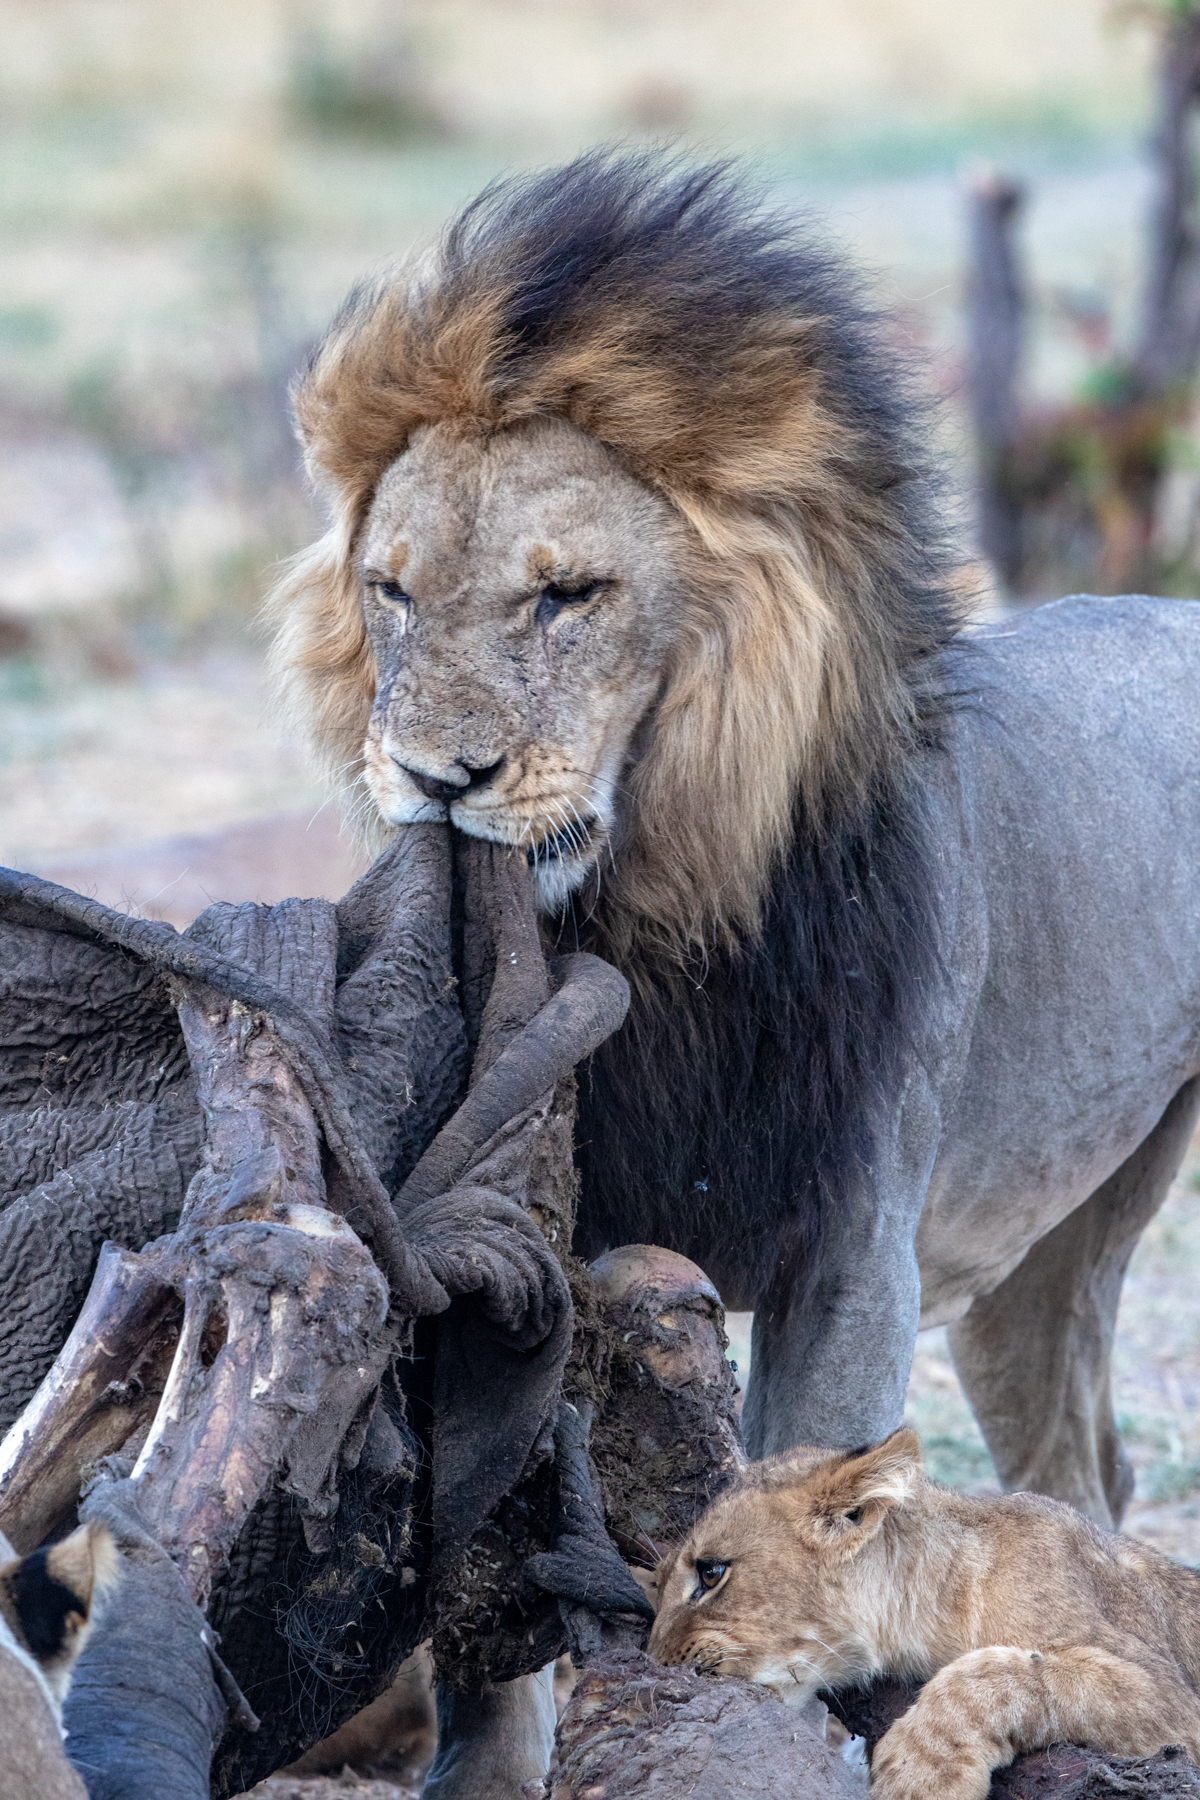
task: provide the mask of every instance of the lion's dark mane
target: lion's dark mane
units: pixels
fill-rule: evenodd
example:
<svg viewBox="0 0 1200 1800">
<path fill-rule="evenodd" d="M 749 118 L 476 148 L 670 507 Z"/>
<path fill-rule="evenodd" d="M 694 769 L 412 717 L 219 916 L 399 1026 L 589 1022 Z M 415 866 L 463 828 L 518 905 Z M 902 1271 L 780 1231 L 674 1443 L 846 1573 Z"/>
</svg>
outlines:
<svg viewBox="0 0 1200 1800">
<path fill-rule="evenodd" d="M 734 955 L 719 952 L 683 971 L 649 957 L 633 970 L 634 1001 L 626 1024 L 592 1059 L 580 1076 L 578 1141 L 583 1190 L 576 1249 L 587 1258 L 608 1246 L 637 1241 L 669 1246 L 699 1262 L 731 1304 L 751 1308 L 768 1290 L 777 1268 L 816 1270 L 840 1219 L 847 1186 L 872 1160 L 875 1126 L 897 1085 L 938 967 L 936 907 L 917 794 L 903 782 L 857 825 L 836 836 L 812 831 L 801 814 L 789 859 L 767 904 L 761 936 Z"/>
<path fill-rule="evenodd" d="M 530 255 L 507 312 L 514 359 L 532 355 L 571 318 L 583 290 L 603 283 L 610 306 L 625 286 L 644 310 L 648 292 L 662 324 L 663 353 L 703 360 L 707 348 L 736 338 L 741 314 L 793 311 L 824 321 L 817 349 L 827 406 L 852 427 L 894 514 L 885 594 L 899 683 L 912 701 L 908 724 L 883 744 L 861 746 L 860 779 L 828 787 L 814 806 L 797 795 L 791 848 L 765 903 L 761 933 L 733 951 L 715 949 L 684 966 L 646 946 L 621 960 L 635 992 L 626 1026 L 581 1070 L 578 1142 L 583 1194 L 576 1248 L 585 1256 L 631 1240 L 669 1245 L 702 1264 L 733 1304 L 754 1305 L 781 1266 L 816 1268 L 841 1215 L 846 1187 L 871 1163 L 877 1122 L 895 1094 L 938 968 L 938 923 L 920 791 L 922 759 L 937 755 L 946 701 L 940 652 L 960 624 L 958 603 L 946 592 L 944 538 L 925 451 L 913 441 L 923 416 L 904 371 L 841 261 L 768 213 L 756 212 L 724 171 L 677 172 L 652 161 L 596 157 L 483 203 L 511 249 L 516 217 Z M 561 938 L 613 954 L 602 908 L 584 894 L 563 922 Z"/>
</svg>

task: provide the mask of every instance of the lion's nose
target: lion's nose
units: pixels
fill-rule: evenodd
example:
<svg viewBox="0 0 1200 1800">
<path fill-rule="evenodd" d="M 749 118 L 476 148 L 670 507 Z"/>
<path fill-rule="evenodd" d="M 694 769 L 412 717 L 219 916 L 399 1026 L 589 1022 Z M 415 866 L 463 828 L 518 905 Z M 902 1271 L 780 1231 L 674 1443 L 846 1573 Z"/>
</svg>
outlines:
<svg viewBox="0 0 1200 1800">
<path fill-rule="evenodd" d="M 406 765 L 400 765 L 415 785 L 426 797 L 439 802 L 448 803 L 461 798 L 469 791 L 484 787 L 497 775 L 504 761 L 503 757 L 489 765 L 473 768 L 460 760 L 453 766 L 462 771 L 463 779 L 455 780 L 429 774 Z"/>
</svg>

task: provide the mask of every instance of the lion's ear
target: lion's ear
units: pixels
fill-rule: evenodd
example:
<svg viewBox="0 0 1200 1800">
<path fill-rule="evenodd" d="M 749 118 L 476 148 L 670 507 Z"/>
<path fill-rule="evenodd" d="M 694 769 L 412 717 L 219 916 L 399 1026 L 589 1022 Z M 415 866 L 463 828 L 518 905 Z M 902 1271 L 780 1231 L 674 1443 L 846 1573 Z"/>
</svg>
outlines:
<svg viewBox="0 0 1200 1800">
<path fill-rule="evenodd" d="M 880 1527 L 888 1512 L 908 1501 L 922 1474 L 920 1441 L 912 1430 L 902 1427 L 879 1444 L 825 1463 L 796 1497 L 803 1502 L 798 1520 L 802 1532 L 817 1548 L 839 1550 L 849 1555 L 863 1546 Z"/>
</svg>

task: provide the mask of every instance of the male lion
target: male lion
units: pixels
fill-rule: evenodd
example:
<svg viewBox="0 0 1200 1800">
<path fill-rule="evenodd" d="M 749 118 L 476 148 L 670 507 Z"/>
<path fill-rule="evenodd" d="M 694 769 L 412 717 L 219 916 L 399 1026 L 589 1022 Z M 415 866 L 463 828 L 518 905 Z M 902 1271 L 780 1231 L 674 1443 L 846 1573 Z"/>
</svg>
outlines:
<svg viewBox="0 0 1200 1800">
<path fill-rule="evenodd" d="M 882 1673 L 927 1681 L 914 1706 L 884 1734 L 873 1759 L 872 1794 L 883 1800 L 984 1800 L 992 1771 L 1020 1754 L 1064 1739 L 1120 1755 L 1149 1756 L 1166 1743 L 1182 1743 L 1200 1761 L 1200 1575 L 1139 1544 L 1101 1530 L 1062 1504 L 1030 1493 L 978 1500 L 940 1489 L 924 1477 L 916 1434 L 902 1428 L 876 1447 L 846 1454 L 804 1448 L 754 1466 L 710 1508 L 659 1571 L 659 1610 L 648 1647 L 659 1658 L 761 1683 L 800 1704 L 821 1688 L 838 1690 Z"/>
<path fill-rule="evenodd" d="M 1186 602 L 1070 599 L 1005 628 L 962 635 L 919 428 L 904 382 L 844 268 L 782 216 L 757 210 L 730 172 L 599 153 L 541 177 L 499 184 L 466 210 L 432 257 L 351 297 L 296 388 L 298 427 L 335 522 L 276 589 L 276 670 L 327 766 L 375 834 L 448 815 L 461 830 L 525 849 L 552 932 L 615 960 L 635 994 L 626 1026 L 592 1058 L 579 1086 L 580 1250 L 636 1241 L 666 1244 L 701 1263 L 731 1306 L 756 1308 L 745 1430 L 752 1453 L 875 1441 L 898 1424 L 917 1322 L 951 1321 L 955 1359 L 1005 1485 L 1049 1490 L 1106 1525 L 1119 1517 L 1132 1483 L 1113 1424 L 1107 1363 L 1123 1267 L 1177 1167 L 1200 1100 L 1200 609 Z"/>
</svg>

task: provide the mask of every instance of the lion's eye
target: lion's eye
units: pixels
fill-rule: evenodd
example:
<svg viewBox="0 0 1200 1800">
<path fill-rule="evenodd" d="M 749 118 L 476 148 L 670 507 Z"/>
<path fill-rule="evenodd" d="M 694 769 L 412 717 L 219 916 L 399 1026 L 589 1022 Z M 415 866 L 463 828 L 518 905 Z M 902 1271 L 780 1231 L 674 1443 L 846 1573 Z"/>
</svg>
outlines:
<svg viewBox="0 0 1200 1800">
<path fill-rule="evenodd" d="M 855 1525 L 862 1521 L 864 1509 L 860 1506 L 845 1512 L 844 1517 L 847 1523 Z"/>
<path fill-rule="evenodd" d="M 582 603 L 594 597 L 606 583 L 598 581 L 585 581 L 569 587 L 555 583 L 548 584 L 541 590 L 535 610 L 535 617 L 540 625 L 545 626 L 566 607 Z"/>
<path fill-rule="evenodd" d="M 728 1570 L 729 1563 L 708 1559 L 696 1560 L 695 1569 L 701 1591 L 710 1591 L 718 1585 Z"/>
<path fill-rule="evenodd" d="M 378 595 L 388 603 L 410 605 L 410 598 L 400 585 L 394 581 L 378 581 L 373 584 Z"/>
</svg>

